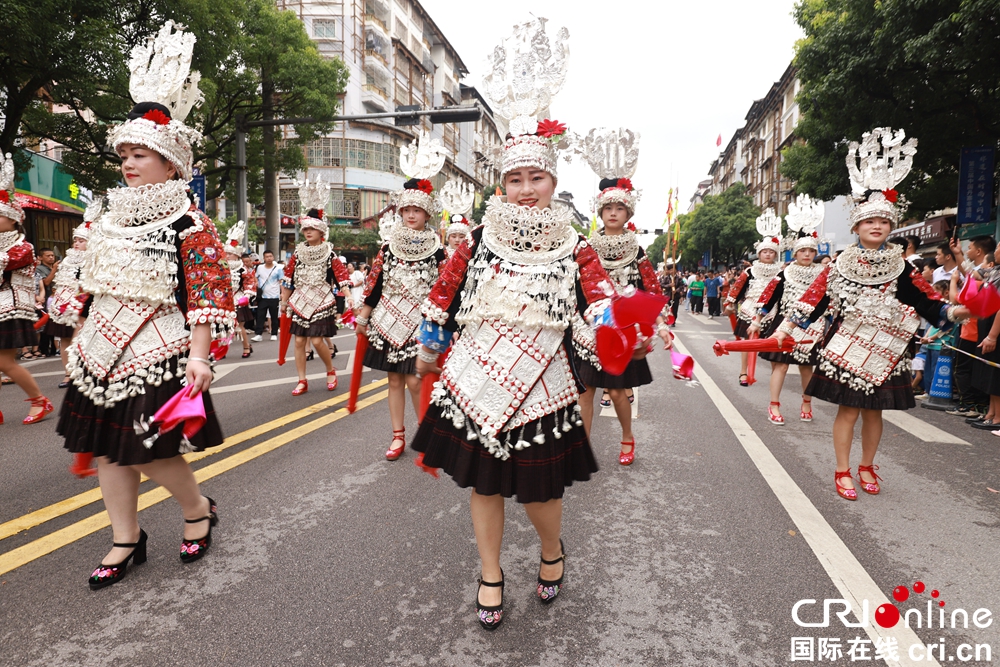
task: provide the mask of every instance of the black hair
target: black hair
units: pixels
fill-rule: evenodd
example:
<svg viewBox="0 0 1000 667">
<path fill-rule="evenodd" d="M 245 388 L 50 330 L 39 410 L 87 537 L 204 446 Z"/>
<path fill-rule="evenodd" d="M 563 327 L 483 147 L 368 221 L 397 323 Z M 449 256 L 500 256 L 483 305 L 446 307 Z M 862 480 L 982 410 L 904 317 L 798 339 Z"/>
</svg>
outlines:
<svg viewBox="0 0 1000 667">
<path fill-rule="evenodd" d="M 249 258 L 251 255 L 247 252 L 245 252 L 241 254 L 241 258 Z"/>
<path fill-rule="evenodd" d="M 907 235 L 904 237 L 908 243 L 912 245 L 915 251 L 920 248 L 921 240 L 919 236 L 915 235 Z"/>
<path fill-rule="evenodd" d="M 989 254 L 994 252 L 997 246 L 996 240 L 992 236 L 986 235 L 980 235 L 982 236 L 977 236 L 970 239 L 970 243 L 974 245 L 985 254 Z"/>
<path fill-rule="evenodd" d="M 309 209 L 306 214 L 308 217 L 316 219 L 322 219 L 319 209 Z"/>
<path fill-rule="evenodd" d="M 267 254 L 272 254 L 273 257 L 274 253 L 274 252 L 270 250 L 264 250 L 262 254 L 266 255 Z"/>
<path fill-rule="evenodd" d="M 937 248 L 942 251 L 944 255 L 953 259 L 954 259 L 954 255 L 949 243 L 946 241 L 939 244 Z"/>
<path fill-rule="evenodd" d="M 899 237 L 893 237 L 888 240 L 888 243 L 896 245 L 904 249 L 904 251 L 908 244 L 905 238 Z"/>
<path fill-rule="evenodd" d="M 419 180 L 415 178 L 411 178 L 404 183 L 403 186 L 404 189 L 419 189 L 418 184 Z"/>
<path fill-rule="evenodd" d="M 603 192 L 606 189 L 616 187 L 619 179 L 615 178 L 605 178 L 600 181 L 599 186 L 599 190 Z"/>
<path fill-rule="evenodd" d="M 141 117 L 150 111 L 159 111 L 165 115 L 168 119 L 172 119 L 170 110 L 165 106 L 161 104 L 153 102 L 140 102 L 134 106 L 127 116 L 128 120 L 133 120 Z"/>
<path fill-rule="evenodd" d="M 917 259 L 911 260 L 911 264 L 916 268 L 918 272 L 922 272 L 926 264 L 926 260 L 923 258 L 915 258 Z"/>
<path fill-rule="evenodd" d="M 44 247 L 43 247 L 38 250 L 38 254 L 41 255 L 42 253 L 49 252 L 54 252 L 52 248 Z"/>
</svg>

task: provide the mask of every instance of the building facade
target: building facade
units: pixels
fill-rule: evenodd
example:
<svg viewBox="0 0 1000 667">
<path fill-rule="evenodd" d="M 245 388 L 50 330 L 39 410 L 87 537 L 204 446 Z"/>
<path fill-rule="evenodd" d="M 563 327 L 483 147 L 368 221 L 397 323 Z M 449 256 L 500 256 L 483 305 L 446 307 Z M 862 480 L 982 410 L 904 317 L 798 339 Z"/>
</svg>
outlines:
<svg viewBox="0 0 1000 667">
<path fill-rule="evenodd" d="M 473 183 L 478 191 L 496 181 L 496 171 L 479 160 L 490 144 L 499 145 L 500 137 L 488 106 L 474 88 L 459 83 L 468 70 L 444 34 L 417 0 L 277 0 L 278 8 L 295 12 L 323 56 L 341 58 L 351 74 L 339 110 L 344 116 L 395 111 L 398 106 L 439 107 L 478 103 L 486 112 L 478 123 L 432 125 L 424 116 L 416 126 L 396 126 L 392 119 L 338 122 L 330 134 L 311 142 L 305 147 L 309 179 L 320 177 L 332 184 L 330 206 L 324 211 L 334 224 L 357 227 L 373 227 L 388 204 L 390 191 L 400 188 L 405 179 L 399 167 L 399 149 L 413 140 L 420 129 L 439 139 L 451 156 L 439 175 L 432 180 L 437 189 L 450 177 Z M 294 219 L 299 213 L 298 193 L 292 178 L 280 178 L 280 206 L 283 232 L 294 234 Z M 286 126 L 284 137 L 294 137 L 294 129 Z"/>
</svg>

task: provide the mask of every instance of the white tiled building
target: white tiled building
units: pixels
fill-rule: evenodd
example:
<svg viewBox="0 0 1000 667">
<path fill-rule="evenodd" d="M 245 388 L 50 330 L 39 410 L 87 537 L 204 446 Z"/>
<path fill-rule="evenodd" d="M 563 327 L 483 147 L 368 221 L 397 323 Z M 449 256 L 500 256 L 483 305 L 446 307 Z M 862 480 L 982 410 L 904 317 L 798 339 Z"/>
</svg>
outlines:
<svg viewBox="0 0 1000 667">
<path fill-rule="evenodd" d="M 319 175 L 333 184 L 327 215 L 338 223 L 369 226 L 388 201 L 388 191 L 400 188 L 405 179 L 399 168 L 399 148 L 413 140 L 414 132 L 422 128 L 432 132 L 454 156 L 434 180 L 436 189 L 452 176 L 474 183 L 478 190 L 499 180 L 496 171 L 477 159 L 485 144 L 500 144 L 500 138 L 489 109 L 476 90 L 459 82 L 468 70 L 451 44 L 417 0 L 277 0 L 278 8 L 296 12 L 322 55 L 341 58 L 351 74 L 339 111 L 343 116 L 395 111 L 397 106 L 416 105 L 425 108 L 477 103 L 487 111 L 478 123 L 432 125 L 425 117 L 417 126 L 396 127 L 392 120 L 338 122 L 333 133 L 310 143 L 306 148 L 310 179 Z M 293 216 L 299 214 L 297 193 L 290 178 L 281 178 L 281 216 Z M 285 136 L 291 136 L 293 128 L 285 128 Z"/>
</svg>

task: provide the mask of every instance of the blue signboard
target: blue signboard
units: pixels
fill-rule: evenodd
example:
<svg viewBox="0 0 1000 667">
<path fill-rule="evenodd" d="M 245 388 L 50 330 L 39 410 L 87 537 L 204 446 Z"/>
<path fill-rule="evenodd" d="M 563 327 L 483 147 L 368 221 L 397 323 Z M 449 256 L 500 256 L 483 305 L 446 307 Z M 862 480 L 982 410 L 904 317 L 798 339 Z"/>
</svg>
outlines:
<svg viewBox="0 0 1000 667">
<path fill-rule="evenodd" d="M 206 204 L 206 177 L 203 175 L 196 175 L 189 184 L 192 192 L 196 198 L 197 204 L 199 209 L 204 212 Z"/>
<path fill-rule="evenodd" d="M 952 388 L 951 384 L 952 374 L 952 358 L 948 356 L 939 356 L 933 371 L 933 375 L 929 392 L 932 397 L 950 400 L 952 397 Z"/>
<path fill-rule="evenodd" d="M 709 267 L 711 262 L 711 252 L 706 250 L 703 255 L 702 259 L 699 263 L 699 266 Z"/>
<path fill-rule="evenodd" d="M 994 156 L 994 148 L 989 146 L 962 148 L 961 153 L 957 224 L 984 223 L 992 220 Z"/>
<path fill-rule="evenodd" d="M 831 255 L 831 243 L 822 242 L 818 244 L 818 254 L 823 255 Z"/>
</svg>

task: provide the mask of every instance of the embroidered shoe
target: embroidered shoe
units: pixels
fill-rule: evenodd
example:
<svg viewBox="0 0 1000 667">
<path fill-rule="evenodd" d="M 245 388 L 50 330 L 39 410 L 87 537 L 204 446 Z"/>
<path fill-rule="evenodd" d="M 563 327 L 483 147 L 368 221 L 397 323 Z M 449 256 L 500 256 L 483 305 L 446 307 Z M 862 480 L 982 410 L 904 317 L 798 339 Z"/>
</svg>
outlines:
<svg viewBox="0 0 1000 667">
<path fill-rule="evenodd" d="M 882 478 L 874 472 L 880 468 L 876 465 L 866 466 L 860 465 L 858 466 L 859 480 L 862 490 L 871 495 L 876 495 L 880 493 L 880 487 L 878 483 Z M 875 481 L 871 483 L 865 482 L 861 475 L 862 472 L 866 472 L 873 477 Z"/>
<path fill-rule="evenodd" d="M 199 523 L 207 520 L 210 522 L 208 532 L 204 537 L 196 540 L 183 539 L 180 549 L 180 559 L 185 563 L 193 562 L 203 557 L 207 552 L 211 544 L 211 537 L 212 527 L 218 524 L 217 506 L 214 500 L 207 496 L 210 506 L 209 513 L 207 516 L 197 519 L 185 519 L 185 523 Z"/>
<path fill-rule="evenodd" d="M 539 574 L 536 592 L 540 600 L 545 604 L 550 604 L 559 595 L 563 581 L 565 572 L 565 552 L 562 541 L 560 538 L 560 544 L 561 554 L 557 559 L 549 560 L 541 559 L 541 563 L 547 565 L 553 565 L 563 561 L 563 573 L 557 580 L 551 581 L 542 579 Z"/>
<path fill-rule="evenodd" d="M 114 543 L 113 546 L 124 548 L 132 547 L 133 551 L 123 560 L 113 565 L 100 564 L 93 572 L 89 580 L 90 590 L 97 590 L 116 583 L 125 577 L 128 565 L 131 560 L 135 566 L 147 561 L 147 551 L 146 546 L 148 537 L 144 530 L 140 530 L 140 537 L 136 543 Z"/>
<path fill-rule="evenodd" d="M 505 581 L 502 569 L 501 570 L 501 582 L 486 582 L 482 578 L 478 579 L 479 587 L 499 587 L 501 590 L 501 601 L 499 605 L 493 606 L 484 606 L 479 601 L 479 588 L 477 588 L 476 605 L 477 618 L 484 629 L 492 631 L 498 628 L 503 619 L 503 597 Z"/>
</svg>

